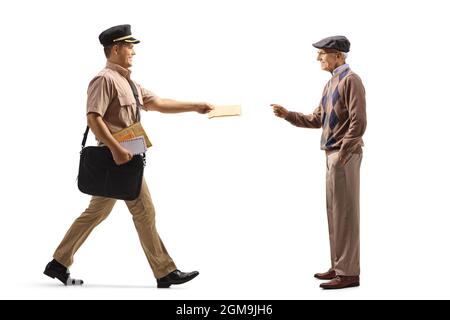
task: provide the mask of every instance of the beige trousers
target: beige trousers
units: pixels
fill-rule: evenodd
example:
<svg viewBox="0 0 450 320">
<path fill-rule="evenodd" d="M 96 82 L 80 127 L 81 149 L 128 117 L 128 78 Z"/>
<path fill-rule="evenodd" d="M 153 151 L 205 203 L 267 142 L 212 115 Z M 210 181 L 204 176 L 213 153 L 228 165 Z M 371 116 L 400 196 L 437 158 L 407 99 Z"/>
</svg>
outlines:
<svg viewBox="0 0 450 320">
<path fill-rule="evenodd" d="M 158 234 L 155 224 L 155 212 L 150 193 L 144 178 L 143 180 L 141 192 L 138 198 L 132 201 L 125 201 L 128 208 L 133 217 L 133 221 L 139 236 L 140 241 L 148 261 L 156 278 L 160 278 L 177 269 L 175 264 L 167 252 L 165 247 Z M 109 215 L 117 199 L 93 196 L 87 209 L 74 222 L 67 232 L 64 238 L 56 250 L 53 256 L 56 260 L 68 268 L 73 262 L 73 256 L 89 235 L 93 229 Z"/>
<path fill-rule="evenodd" d="M 362 157 L 362 153 L 358 154 L 352 154 L 347 163 L 343 166 L 338 161 L 338 151 L 327 154 L 326 194 L 327 210 L 330 243 L 331 263 L 331 268 L 336 271 L 336 275 L 355 276 L 360 276 L 360 212 L 359 201 L 360 179 L 360 168 Z"/>
</svg>

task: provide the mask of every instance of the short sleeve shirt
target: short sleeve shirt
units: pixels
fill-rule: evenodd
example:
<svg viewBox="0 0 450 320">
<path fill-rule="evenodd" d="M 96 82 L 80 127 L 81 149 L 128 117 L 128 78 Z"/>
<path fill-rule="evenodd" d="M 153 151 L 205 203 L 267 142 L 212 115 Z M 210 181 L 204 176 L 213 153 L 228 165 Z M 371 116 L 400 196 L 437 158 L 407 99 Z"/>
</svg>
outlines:
<svg viewBox="0 0 450 320">
<path fill-rule="evenodd" d="M 131 125 L 137 121 L 136 114 L 137 106 L 135 97 L 128 81 L 132 81 L 130 78 L 131 71 L 113 63 L 108 62 L 105 68 L 95 77 L 91 81 L 88 88 L 87 109 L 87 114 L 92 113 L 96 113 L 100 115 L 112 134 Z M 142 109 L 147 110 L 153 99 L 158 97 L 150 91 L 143 88 L 133 81 L 138 90 L 139 100 Z"/>
</svg>

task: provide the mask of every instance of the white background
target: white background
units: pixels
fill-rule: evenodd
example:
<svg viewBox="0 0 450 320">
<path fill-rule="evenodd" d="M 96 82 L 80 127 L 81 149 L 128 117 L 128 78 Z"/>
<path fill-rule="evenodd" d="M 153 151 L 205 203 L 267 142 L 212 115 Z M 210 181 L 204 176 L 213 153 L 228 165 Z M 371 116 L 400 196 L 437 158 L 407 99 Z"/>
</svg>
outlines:
<svg viewBox="0 0 450 320">
<path fill-rule="evenodd" d="M 15 1 L 1 1 L 0 18 L 2 43 L 0 53 L 1 89 L 0 272 L 2 279 L 0 298 L 62 299 L 385 299 L 448 298 L 449 235 L 448 180 L 449 63 L 448 16 L 444 1 L 205 1 Z M 133 79 L 162 97 L 220 104 L 242 104 L 243 116 L 208 120 L 206 116 L 193 113 L 170 115 L 153 112 L 143 114 L 143 123 L 154 145 L 148 153 L 149 162 L 145 174 L 157 211 L 157 225 L 161 236 L 178 267 L 183 271 L 199 270 L 201 275 L 189 284 L 158 291 L 125 204 L 118 203 L 109 218 L 94 231 L 76 255 L 71 272 L 87 282 L 82 288 L 64 287 L 41 273 L 70 224 L 88 206 L 89 196 L 79 193 L 76 183 L 81 138 L 85 127 L 85 106 L 87 83 L 106 63 L 97 36 L 104 28 L 130 22 L 134 35 L 143 42 L 136 46 Z M 268 104 L 277 102 L 292 110 L 310 113 L 317 105 L 329 74 L 320 70 L 312 43 L 327 36 L 345 34 L 352 43 L 348 62 L 366 86 L 368 123 L 361 174 L 361 287 L 330 292 L 321 290 L 312 274 L 329 268 L 329 253 L 325 203 L 325 157 L 319 146 L 321 130 L 299 129 L 274 116 Z"/>
</svg>

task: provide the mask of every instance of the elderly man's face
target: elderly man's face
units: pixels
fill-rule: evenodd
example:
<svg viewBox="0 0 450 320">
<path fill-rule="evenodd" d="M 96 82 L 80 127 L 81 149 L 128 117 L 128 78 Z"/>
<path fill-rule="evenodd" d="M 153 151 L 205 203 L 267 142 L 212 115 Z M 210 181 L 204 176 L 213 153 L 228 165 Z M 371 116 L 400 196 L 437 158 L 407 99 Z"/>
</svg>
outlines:
<svg viewBox="0 0 450 320">
<path fill-rule="evenodd" d="M 340 53 L 332 50 L 322 49 L 321 48 L 318 52 L 317 60 L 320 61 L 322 70 L 331 72 L 335 69 L 341 64 L 343 63 L 343 60 Z"/>
</svg>

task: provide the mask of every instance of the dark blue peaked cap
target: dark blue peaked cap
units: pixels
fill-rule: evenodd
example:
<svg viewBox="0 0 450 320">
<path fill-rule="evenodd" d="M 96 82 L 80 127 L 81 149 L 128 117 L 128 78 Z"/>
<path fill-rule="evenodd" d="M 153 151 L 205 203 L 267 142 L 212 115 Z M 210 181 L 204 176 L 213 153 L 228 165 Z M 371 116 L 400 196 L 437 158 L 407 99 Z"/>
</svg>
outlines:
<svg viewBox="0 0 450 320">
<path fill-rule="evenodd" d="M 131 26 L 129 24 L 125 24 L 121 25 L 114 26 L 104 31 L 99 35 L 99 39 L 100 43 L 104 46 L 108 46 L 116 43 L 123 42 L 138 44 L 140 41 L 136 39 L 132 36 L 131 30 Z"/>
</svg>

